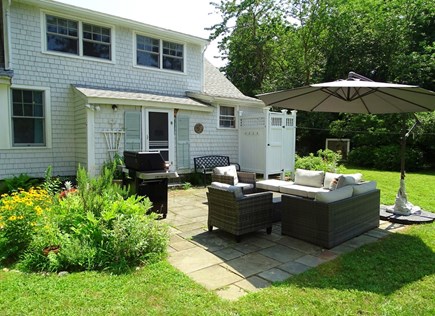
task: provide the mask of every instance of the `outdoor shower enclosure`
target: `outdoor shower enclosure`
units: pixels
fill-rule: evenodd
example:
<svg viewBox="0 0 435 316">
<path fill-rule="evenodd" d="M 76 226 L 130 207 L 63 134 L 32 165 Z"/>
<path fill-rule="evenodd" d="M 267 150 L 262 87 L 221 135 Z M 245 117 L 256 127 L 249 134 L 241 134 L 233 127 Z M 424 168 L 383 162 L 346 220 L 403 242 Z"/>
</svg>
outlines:
<svg viewBox="0 0 435 316">
<path fill-rule="evenodd" d="M 294 171 L 295 157 L 296 125 L 296 111 L 291 111 L 290 115 L 286 109 L 279 112 L 271 112 L 270 107 L 266 107 L 262 113 L 240 113 L 239 146 L 239 162 L 243 170 L 263 174 L 266 180 L 270 175 L 279 174 L 284 178 L 285 173 Z"/>
</svg>

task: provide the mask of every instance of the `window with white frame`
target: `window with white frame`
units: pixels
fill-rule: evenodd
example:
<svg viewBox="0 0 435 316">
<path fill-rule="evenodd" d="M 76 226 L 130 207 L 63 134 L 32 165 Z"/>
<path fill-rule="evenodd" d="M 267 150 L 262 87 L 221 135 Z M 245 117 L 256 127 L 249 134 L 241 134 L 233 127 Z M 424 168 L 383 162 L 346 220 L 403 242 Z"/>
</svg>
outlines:
<svg viewBox="0 0 435 316">
<path fill-rule="evenodd" d="M 45 117 L 44 91 L 34 90 L 12 89 L 12 142 L 13 146 L 46 146 L 45 124 L 46 116 Z"/>
<path fill-rule="evenodd" d="M 152 67 L 160 69 L 172 70 L 182 72 L 184 72 L 184 45 L 182 44 L 166 41 L 150 37 L 137 34 L 136 37 L 136 64 L 140 66 Z"/>
<path fill-rule="evenodd" d="M 219 106 L 219 127 L 224 128 L 235 128 L 236 126 L 235 121 L 236 123 L 235 108 L 233 107 L 223 106 Z"/>
<path fill-rule="evenodd" d="M 107 60 L 111 60 L 111 46 L 111 28 L 97 25 L 59 17 L 50 15 L 46 15 L 46 25 L 47 51 L 51 51 L 76 55 L 81 56 L 98 58 Z"/>
</svg>

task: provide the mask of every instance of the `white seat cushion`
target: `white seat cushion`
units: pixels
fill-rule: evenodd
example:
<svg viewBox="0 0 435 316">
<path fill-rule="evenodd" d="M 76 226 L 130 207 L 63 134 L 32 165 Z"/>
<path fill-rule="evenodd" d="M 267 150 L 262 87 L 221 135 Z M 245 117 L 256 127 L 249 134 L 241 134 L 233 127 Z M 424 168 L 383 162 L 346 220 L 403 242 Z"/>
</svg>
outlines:
<svg viewBox="0 0 435 316">
<path fill-rule="evenodd" d="M 326 203 L 329 203 L 344 199 L 349 198 L 353 195 L 353 190 L 352 186 L 347 186 L 340 188 L 333 191 L 325 192 L 317 192 L 315 195 L 315 201 Z"/>
<path fill-rule="evenodd" d="M 317 187 L 313 187 L 305 186 L 294 184 L 295 185 L 281 186 L 280 188 L 280 192 L 286 194 L 295 195 L 307 198 L 314 198 L 316 193 L 321 192 L 329 192 L 329 190 L 323 188 Z"/>
<path fill-rule="evenodd" d="M 242 187 L 235 186 L 224 183 L 216 182 L 212 182 L 211 185 L 211 187 L 228 191 L 229 192 L 233 192 L 236 199 L 242 198 L 243 196 L 243 194 Z"/>
<path fill-rule="evenodd" d="M 376 188 L 377 183 L 374 181 L 369 181 L 371 182 L 366 182 L 354 185 L 353 188 L 353 195 L 358 195 L 371 191 L 375 190 Z"/>
<path fill-rule="evenodd" d="M 293 184 L 293 182 L 286 181 L 282 180 L 272 179 L 268 179 L 266 180 L 257 181 L 256 183 L 256 187 L 259 189 L 270 191 L 274 191 L 278 192 L 280 191 L 280 187 L 283 186 L 291 184 Z"/>
<path fill-rule="evenodd" d="M 240 182 L 234 186 L 242 188 L 242 190 L 247 190 L 252 189 L 254 188 L 254 184 L 248 183 L 244 183 Z"/>
</svg>

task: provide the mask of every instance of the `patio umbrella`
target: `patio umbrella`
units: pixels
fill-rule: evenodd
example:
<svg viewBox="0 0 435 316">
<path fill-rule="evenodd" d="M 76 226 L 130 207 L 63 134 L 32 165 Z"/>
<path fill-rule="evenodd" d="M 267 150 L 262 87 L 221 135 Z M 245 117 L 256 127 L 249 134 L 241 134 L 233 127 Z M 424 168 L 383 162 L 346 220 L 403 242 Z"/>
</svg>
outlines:
<svg viewBox="0 0 435 316">
<path fill-rule="evenodd" d="M 435 110 L 435 92 L 411 85 L 376 82 L 351 71 L 347 79 L 311 85 L 298 88 L 263 94 L 257 95 L 266 105 L 297 110 L 317 112 L 327 112 L 373 114 L 422 112 Z M 401 176 L 400 187 L 393 210 L 394 214 L 403 215 L 409 215 L 419 210 L 407 201 L 404 178 L 405 178 L 405 167 L 404 158 L 406 139 L 409 132 L 402 137 L 401 160 Z"/>
</svg>

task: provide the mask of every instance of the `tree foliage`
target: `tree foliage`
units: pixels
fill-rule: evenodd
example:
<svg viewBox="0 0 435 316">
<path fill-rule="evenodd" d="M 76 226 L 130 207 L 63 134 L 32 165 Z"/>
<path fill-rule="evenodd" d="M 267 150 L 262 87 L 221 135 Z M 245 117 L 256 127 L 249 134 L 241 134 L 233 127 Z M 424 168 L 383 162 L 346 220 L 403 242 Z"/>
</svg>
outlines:
<svg viewBox="0 0 435 316">
<path fill-rule="evenodd" d="M 435 91 L 435 2 L 427 0 L 222 0 L 218 3 L 213 3 L 217 12 L 221 13 L 222 21 L 211 27 L 211 39 L 220 38 L 221 57 L 227 61 L 226 66 L 221 69 L 234 84 L 244 93 L 251 96 L 261 93 L 297 87 L 314 83 L 346 78 L 349 71 L 354 71 L 376 81 L 397 82 L 417 85 Z M 412 126 L 415 118 L 391 115 L 376 116 L 305 113 L 298 114 L 298 152 L 314 151 L 323 147 L 325 136 L 350 137 L 354 146 L 381 146 L 399 142 L 402 129 Z M 411 146 L 416 146 L 424 152 L 426 161 L 433 161 L 435 137 L 432 125 L 425 122 L 435 122 L 433 113 L 419 114 L 422 124 L 408 141 Z"/>
</svg>

